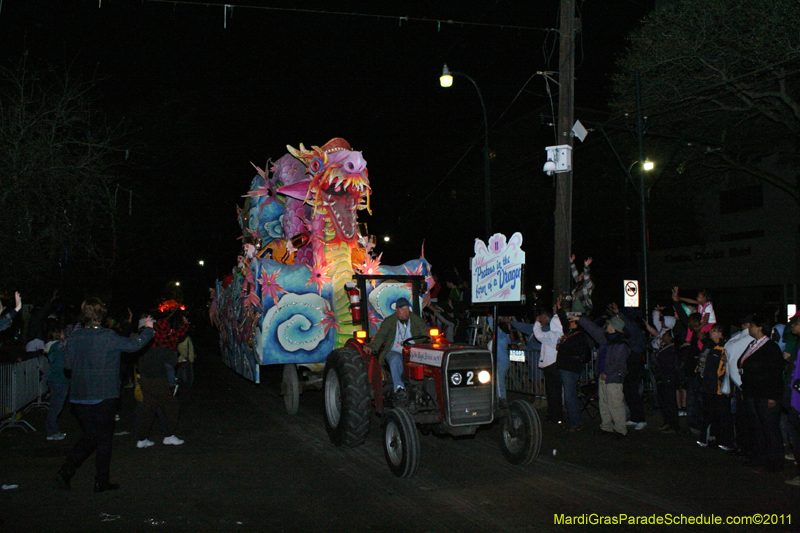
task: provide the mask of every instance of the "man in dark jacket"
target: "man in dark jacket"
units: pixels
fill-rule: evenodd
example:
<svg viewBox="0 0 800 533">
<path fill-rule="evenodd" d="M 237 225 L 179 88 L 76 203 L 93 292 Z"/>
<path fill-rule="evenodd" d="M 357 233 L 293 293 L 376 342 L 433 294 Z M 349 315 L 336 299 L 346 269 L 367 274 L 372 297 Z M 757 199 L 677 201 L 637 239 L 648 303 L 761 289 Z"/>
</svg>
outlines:
<svg viewBox="0 0 800 533">
<path fill-rule="evenodd" d="M 625 322 L 616 314 L 608 319 L 605 325 L 605 336 L 601 328 L 589 320 L 581 318 L 577 321 L 600 346 L 597 370 L 599 374 L 598 383 L 599 403 L 601 418 L 601 430 L 621 439 L 627 434 L 625 405 L 623 391 L 623 384 L 626 372 L 626 362 L 630 353 L 630 348 L 624 334 Z"/>
<path fill-rule="evenodd" d="M 120 485 L 110 482 L 110 463 L 114 422 L 120 391 L 120 364 L 121 352 L 135 352 L 144 346 L 154 337 L 153 320 L 149 316 L 145 322 L 145 329 L 135 338 L 123 337 L 111 330 L 100 327 L 106 312 L 105 304 L 97 298 L 89 298 L 82 303 L 81 321 L 86 327 L 73 331 L 66 343 L 65 369 L 71 370 L 71 385 L 70 398 L 84 433 L 70 452 L 56 479 L 60 488 L 68 490 L 75 471 L 92 453 L 96 452 L 96 472 L 94 490 L 98 492 L 118 489 Z"/>
<path fill-rule="evenodd" d="M 385 360 L 389 366 L 393 384 L 393 388 L 398 400 L 402 403 L 406 402 L 407 396 L 402 378 L 403 373 L 402 342 L 410 338 L 427 335 L 425 323 L 422 318 L 411 312 L 409 302 L 406 298 L 400 297 L 395 304 L 395 314 L 388 317 L 383 321 L 378 331 L 369 344 L 365 345 L 364 349 L 369 355 L 382 347 L 379 354 L 379 361 L 381 366 Z"/>
<path fill-rule="evenodd" d="M 585 366 L 591 359 L 594 342 L 578 324 L 577 320 L 569 320 L 565 312 L 561 307 L 559 298 L 557 305 L 557 311 L 559 319 L 566 327 L 563 336 L 559 339 L 557 347 L 557 357 L 556 364 L 559 370 L 564 391 L 564 396 L 568 417 L 568 431 L 576 431 L 582 429 L 582 422 L 580 414 L 581 408 L 578 392 L 578 383 Z"/>
</svg>

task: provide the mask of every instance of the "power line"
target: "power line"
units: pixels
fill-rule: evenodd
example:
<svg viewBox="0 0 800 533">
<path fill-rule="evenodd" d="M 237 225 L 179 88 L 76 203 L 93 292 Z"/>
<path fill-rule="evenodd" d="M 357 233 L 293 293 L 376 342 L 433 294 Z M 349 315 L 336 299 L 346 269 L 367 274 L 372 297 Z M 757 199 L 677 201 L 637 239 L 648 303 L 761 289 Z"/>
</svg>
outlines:
<svg viewBox="0 0 800 533">
<path fill-rule="evenodd" d="M 432 23 L 437 25 L 437 31 L 441 30 L 442 25 L 455 26 L 470 26 L 490 28 L 548 32 L 555 31 L 555 29 L 492 23 L 486 23 L 456 20 L 449 19 L 445 20 L 419 17 L 377 14 L 307 9 L 266 6 L 212 2 L 198 2 L 187 0 L 147 0 L 153 2 L 197 6 L 212 6 L 223 7 L 227 21 L 227 15 L 232 12 L 233 8 L 257 9 L 259 10 L 343 16 L 382 19 L 397 20 L 400 25 L 404 22 L 417 22 Z"/>
</svg>

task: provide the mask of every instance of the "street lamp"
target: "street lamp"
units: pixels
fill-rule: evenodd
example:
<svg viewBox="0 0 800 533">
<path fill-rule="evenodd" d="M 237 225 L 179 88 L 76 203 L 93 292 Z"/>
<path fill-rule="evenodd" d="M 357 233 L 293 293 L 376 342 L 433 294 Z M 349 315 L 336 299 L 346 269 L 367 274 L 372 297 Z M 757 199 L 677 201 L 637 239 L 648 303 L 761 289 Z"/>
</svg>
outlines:
<svg viewBox="0 0 800 533">
<path fill-rule="evenodd" d="M 489 130 L 485 105 L 483 100 L 481 91 L 475 81 L 468 75 L 455 71 L 450 71 L 445 63 L 440 78 L 440 85 L 444 88 L 448 88 L 452 86 L 454 76 L 460 76 L 465 78 L 471 82 L 477 92 L 481 106 L 485 131 L 484 140 L 484 177 L 485 199 L 485 230 L 487 241 L 492 236 L 491 227 L 491 203 L 490 180 L 490 155 L 488 137 Z"/>
<path fill-rule="evenodd" d="M 198 263 L 199 266 L 204 266 L 205 264 L 204 260 L 199 260 Z"/>
<path fill-rule="evenodd" d="M 647 236 L 646 213 L 646 192 L 644 176 L 646 172 L 654 170 L 656 164 L 648 159 L 642 161 L 634 161 L 627 170 L 627 179 L 633 184 L 633 179 L 630 172 L 635 164 L 640 163 L 639 180 L 639 189 L 641 217 L 642 260 L 643 275 L 641 292 L 644 298 L 644 316 L 647 316 L 649 306 L 648 295 L 648 277 L 647 254 Z"/>
</svg>

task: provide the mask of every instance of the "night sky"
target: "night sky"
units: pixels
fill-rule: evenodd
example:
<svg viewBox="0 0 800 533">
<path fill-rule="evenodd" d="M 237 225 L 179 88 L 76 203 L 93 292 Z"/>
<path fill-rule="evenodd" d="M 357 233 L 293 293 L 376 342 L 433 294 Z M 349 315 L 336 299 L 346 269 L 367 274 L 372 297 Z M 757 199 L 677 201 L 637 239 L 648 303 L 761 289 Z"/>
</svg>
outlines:
<svg viewBox="0 0 800 533">
<path fill-rule="evenodd" d="M 378 244 L 385 264 L 398 264 L 417 257 L 424 239 L 426 256 L 435 267 L 466 269 L 475 237 L 483 237 L 482 148 L 483 123 L 476 91 L 465 79 L 456 77 L 453 88 L 442 89 L 437 81 L 444 64 L 475 79 L 486 103 L 498 185 L 493 191 L 494 230 L 510 234 L 532 206 L 514 204 L 515 192 L 503 186 L 503 171 L 521 164 L 531 166 L 527 173 L 549 190 L 553 187 L 540 171 L 545 146 L 552 143 L 553 129 L 529 117 L 551 112 L 544 81 L 535 71 L 558 71 L 558 22 L 558 1 L 324 2 L 320 1 L 250 0 L 246 5 L 287 9 L 259 9 L 235 4 L 227 13 L 222 4 L 128 0 L 77 1 L 2 0 L 0 11 L 5 67 L 15 66 L 27 49 L 29 61 L 69 67 L 71 74 L 95 80 L 96 101 L 112 122 L 124 125 L 129 158 L 119 170 L 122 182 L 134 191 L 132 224 L 140 225 L 147 247 L 139 243 L 131 255 L 145 267 L 153 287 L 187 275 L 201 258 L 207 262 L 203 283 L 232 267 L 239 246 L 234 204 L 240 204 L 254 174 L 250 161 L 262 167 L 286 153 L 285 145 L 321 145 L 333 137 L 343 137 L 367 159 L 372 190 L 373 216 L 359 215 L 374 235 L 392 237 L 389 245 Z M 578 2 L 583 26 L 576 47 L 576 108 L 604 109 L 615 58 L 624 49 L 624 34 L 653 7 L 653 1 Z M 494 146 L 493 135 L 521 127 L 525 146 Z M 552 232 L 526 247 L 552 248 Z M 557 110 L 558 87 L 552 84 L 553 104 Z M 553 210 L 540 209 L 549 221 Z"/>
</svg>

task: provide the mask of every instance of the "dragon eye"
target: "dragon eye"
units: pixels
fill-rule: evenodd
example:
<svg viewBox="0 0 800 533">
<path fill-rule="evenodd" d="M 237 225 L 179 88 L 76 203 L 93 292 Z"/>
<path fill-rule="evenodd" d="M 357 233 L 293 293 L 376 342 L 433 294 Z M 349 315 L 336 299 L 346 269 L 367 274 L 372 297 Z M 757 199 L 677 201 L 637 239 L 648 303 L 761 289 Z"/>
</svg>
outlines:
<svg viewBox="0 0 800 533">
<path fill-rule="evenodd" d="M 309 167 L 311 171 L 316 173 L 317 172 L 321 169 L 321 163 L 320 161 L 315 159 L 316 160 L 313 160 L 309 166 Z"/>
</svg>

